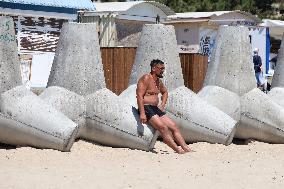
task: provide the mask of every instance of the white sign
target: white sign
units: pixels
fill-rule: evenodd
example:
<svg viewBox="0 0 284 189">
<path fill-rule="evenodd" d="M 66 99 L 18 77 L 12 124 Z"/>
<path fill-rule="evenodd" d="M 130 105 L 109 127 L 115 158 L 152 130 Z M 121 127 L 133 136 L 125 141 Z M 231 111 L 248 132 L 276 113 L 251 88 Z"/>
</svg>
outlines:
<svg viewBox="0 0 284 189">
<path fill-rule="evenodd" d="M 178 45 L 179 53 L 198 53 L 199 49 L 199 45 Z"/>
<path fill-rule="evenodd" d="M 203 55 L 207 55 L 209 57 L 208 60 L 209 62 L 212 52 L 213 48 L 215 45 L 216 38 L 217 34 L 217 30 L 213 29 L 204 28 L 200 28 L 200 32 L 199 43 L 200 46 L 199 53 Z"/>
</svg>

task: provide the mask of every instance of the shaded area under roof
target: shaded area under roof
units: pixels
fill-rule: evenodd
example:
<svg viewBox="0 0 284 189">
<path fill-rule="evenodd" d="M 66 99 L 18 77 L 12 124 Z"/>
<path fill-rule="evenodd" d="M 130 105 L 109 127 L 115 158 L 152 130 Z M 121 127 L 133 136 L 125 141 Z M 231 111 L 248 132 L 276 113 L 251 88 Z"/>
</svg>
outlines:
<svg viewBox="0 0 284 189">
<path fill-rule="evenodd" d="M 261 26 L 268 27 L 269 27 L 270 35 L 270 36 L 276 38 L 274 39 L 282 40 L 282 38 L 284 31 L 284 21 L 280 20 L 262 19 L 263 23 L 259 25 Z"/>
</svg>

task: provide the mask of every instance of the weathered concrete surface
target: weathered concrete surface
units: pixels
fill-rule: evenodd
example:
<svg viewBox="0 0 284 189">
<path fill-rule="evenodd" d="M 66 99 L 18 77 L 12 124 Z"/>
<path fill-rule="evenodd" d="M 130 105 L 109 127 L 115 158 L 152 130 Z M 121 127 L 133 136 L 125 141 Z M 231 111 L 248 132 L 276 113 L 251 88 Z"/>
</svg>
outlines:
<svg viewBox="0 0 284 189">
<path fill-rule="evenodd" d="M 200 124 L 205 117 L 205 120 L 210 119 L 212 115 L 208 115 L 203 111 L 201 116 L 194 115 L 198 113 L 193 106 L 199 106 L 200 108 L 199 102 L 203 103 L 202 108 L 209 108 L 212 112 L 217 111 L 216 114 L 218 115 L 225 116 L 224 122 L 226 123 L 221 125 L 232 124 L 230 123 L 237 124 L 230 117 L 216 108 L 209 105 L 205 103 L 205 100 L 209 100 L 212 104 L 212 105 L 220 103 L 224 100 L 222 97 L 228 98 L 232 97 L 237 101 L 229 103 L 234 106 L 226 107 L 223 102 L 224 107 L 220 107 L 222 108 L 233 115 L 234 115 L 240 119 L 240 102 L 239 98 L 236 94 L 224 89 L 217 87 L 205 87 L 204 94 L 198 94 L 204 98 L 204 101 L 200 98 L 194 93 L 188 89 L 184 87 L 180 87 L 170 93 L 169 101 L 167 107 L 171 106 L 170 110 L 166 109 L 168 113 L 167 115 L 180 124 L 181 132 L 187 142 L 207 141 L 213 143 L 222 143 L 227 145 L 230 144 L 234 133 L 234 126 L 227 140 L 225 134 L 218 134 L 218 132 L 223 132 L 222 129 L 219 129 L 216 124 L 211 123 L 215 121 L 214 117 L 210 122 L 206 122 L 205 125 L 200 126 L 199 122 Z M 136 89 L 136 85 L 130 85 L 126 90 L 121 93 L 119 97 L 125 100 L 129 104 L 137 108 Z M 182 115 L 190 114 L 188 117 L 183 117 L 179 116 L 179 110 L 182 105 Z M 172 95 L 176 90 L 179 95 L 176 96 Z M 188 121 L 187 119 L 192 120 L 190 119 L 195 118 L 194 122 Z M 223 93 L 223 96 L 218 96 L 218 93 Z M 216 123 L 220 125 L 220 121 Z M 208 91 L 209 94 L 205 95 Z M 213 132 L 216 130 L 216 133 Z"/>
<path fill-rule="evenodd" d="M 268 95 L 270 98 L 272 100 L 279 105 L 284 108 L 284 88 L 280 87 L 276 87 L 272 88 L 269 92 Z"/>
<path fill-rule="evenodd" d="M 284 143 L 284 108 L 277 104 L 284 104 L 281 99 L 283 99 L 284 95 L 283 91 L 279 88 L 271 91 L 271 92 L 268 96 L 256 88 L 256 83 L 254 75 L 253 66 L 251 55 L 251 47 L 248 41 L 248 36 L 249 36 L 247 28 L 242 27 L 224 26 L 220 26 L 218 33 L 216 47 L 213 52 L 213 58 L 209 65 L 204 85 L 207 86 L 199 94 L 199 96 L 220 109 L 225 112 L 239 122 L 236 131 L 235 137 L 243 139 L 255 139 L 261 141 L 273 143 Z M 276 84 L 282 86 L 280 77 L 278 74 Z M 213 89 L 210 85 L 219 86 L 225 89 L 215 87 Z M 229 93 L 226 89 L 234 93 Z M 239 117 L 239 107 L 241 108 Z M 237 99 L 239 95 L 240 100 Z M 234 95 L 235 92 L 238 96 Z"/>
<path fill-rule="evenodd" d="M 210 104 L 216 107 L 224 112 L 230 116 L 235 120 L 238 122 L 240 119 L 240 109 L 241 111 L 240 104 L 240 99 L 238 95 L 237 94 L 223 88 L 216 86 L 205 86 L 198 94 L 198 96 Z"/>
<path fill-rule="evenodd" d="M 3 91 L 4 92 L 22 84 L 20 66 L 16 41 L 13 18 L 7 17 L 0 17 L 0 95 Z"/>
<path fill-rule="evenodd" d="M 50 148 L 65 151 L 69 151 L 74 141 L 78 131 L 78 126 L 64 115 L 42 100 L 23 86 L 19 86 L 1 94 L 0 99 L 0 107 L 1 111 L 0 120 L 0 142 L 15 145 L 28 145 L 41 148 Z"/>
<path fill-rule="evenodd" d="M 65 89 L 61 87 L 54 86 L 47 88 L 39 97 L 43 100 L 48 104 L 49 104 L 59 111 L 61 112 L 74 122 L 78 124 L 79 128 L 83 127 L 85 126 L 85 122 L 86 106 L 85 99 L 84 97 L 66 89 Z"/>
<path fill-rule="evenodd" d="M 167 26 L 160 24 L 146 24 L 143 28 L 138 48 L 136 54 L 135 61 L 131 75 L 129 85 L 136 84 L 138 80 L 142 75 L 150 72 L 150 62 L 154 59 L 158 59 L 162 60 L 165 64 L 165 70 L 164 75 L 163 82 L 167 87 L 169 91 L 170 91 L 180 86 L 183 86 L 184 84 L 180 60 L 178 52 L 175 30 L 173 26 Z"/>
<path fill-rule="evenodd" d="M 170 93 L 169 100 L 167 104 L 167 109 L 168 115 L 176 121 L 180 126 L 182 134 L 187 142 L 207 141 L 208 142 L 215 143 L 230 144 L 234 135 L 236 122 L 230 117 L 217 108 L 210 105 L 201 99 L 194 93 L 185 87 L 184 84 L 180 61 L 178 54 L 174 28 L 171 26 L 166 26 L 159 24 L 152 25 L 148 24 L 143 28 L 139 46 L 138 47 L 135 61 L 131 75 L 129 86 L 120 96 L 121 98 L 126 99 L 128 103 L 137 108 L 136 97 L 136 85 L 139 78 L 144 74 L 150 72 L 150 62 L 154 59 L 159 59 L 165 62 L 165 69 L 163 81 L 165 85 Z M 204 113 L 206 107 L 210 110 L 208 114 Z M 199 102 L 203 105 L 202 108 L 196 108 L 200 106 Z"/>
<path fill-rule="evenodd" d="M 136 84 L 132 84 L 134 85 L 131 85 L 120 94 L 119 97 L 123 99 L 129 103 L 127 104 L 129 104 L 136 108 L 137 110 L 138 108 L 136 94 L 137 85 Z"/>
<path fill-rule="evenodd" d="M 184 86 L 180 87 L 169 93 L 169 98 L 168 102 L 166 106 L 167 114 L 179 125 L 181 132 L 183 136 L 187 142 L 196 142 L 203 141 L 213 143 L 219 143 L 229 145 L 233 138 L 235 131 L 237 122 L 229 116 L 217 108 L 209 104 L 205 101 L 200 98 L 193 92 Z"/>
<path fill-rule="evenodd" d="M 130 105 L 124 100 L 105 88 L 98 91 L 93 94 L 86 96 L 87 111 L 86 120 L 86 129 L 82 133 L 82 138 L 94 141 L 102 144 L 111 146 L 116 147 L 129 147 L 129 148 L 145 150 L 147 151 L 153 148 L 157 138 L 159 134 L 151 126 L 147 125 L 143 125 L 140 121 L 138 113 L 136 109 Z"/>
<path fill-rule="evenodd" d="M 271 100 L 270 97 L 258 89 L 256 88 L 241 97 L 241 118 L 239 126 L 237 128 L 236 134 L 236 138 L 247 139 L 252 138 L 260 141 L 272 143 L 284 143 L 284 110 L 282 107 Z"/>
<path fill-rule="evenodd" d="M 131 85 L 120 94 L 119 97 L 125 100 L 126 102 L 127 100 L 127 103 L 131 105 L 137 109 L 138 109 L 136 94 L 137 85 L 136 84 L 132 84 L 134 85 Z M 158 95 L 159 99 L 161 99 L 161 94 Z"/>
<path fill-rule="evenodd" d="M 256 82 L 254 74 L 252 59 L 251 54 L 251 46 L 249 42 L 249 31 L 247 27 L 233 26 L 220 26 L 218 32 L 216 42 L 216 48 L 214 48 L 212 56 L 212 60 L 209 64 L 204 84 L 204 86 L 210 85 L 213 86 L 218 86 L 229 90 L 241 96 L 256 87 Z"/>
<path fill-rule="evenodd" d="M 99 41 L 96 30 L 96 24 L 92 23 L 64 23 L 63 28 L 62 26 L 60 37 L 51 71 L 48 82 L 48 86 L 59 86 L 65 88 L 78 94 L 83 96 L 91 94 L 100 89 L 105 88 L 105 82 L 102 62 L 100 52 Z"/>
<path fill-rule="evenodd" d="M 273 77 L 271 86 L 272 88 L 277 87 L 284 87 L 284 43 L 283 38 L 284 40 L 284 36 L 283 34 L 280 50 L 278 54 L 277 62 L 275 70 Z"/>
</svg>

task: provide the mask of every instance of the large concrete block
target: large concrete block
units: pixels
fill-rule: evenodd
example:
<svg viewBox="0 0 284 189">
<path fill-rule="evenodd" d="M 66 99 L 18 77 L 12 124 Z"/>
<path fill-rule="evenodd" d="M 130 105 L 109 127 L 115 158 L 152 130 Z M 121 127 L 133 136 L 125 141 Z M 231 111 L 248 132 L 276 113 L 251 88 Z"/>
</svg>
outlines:
<svg viewBox="0 0 284 189">
<path fill-rule="evenodd" d="M 83 96 L 91 94 L 100 89 L 105 88 L 105 81 L 102 62 L 101 57 L 99 44 L 99 40 L 97 35 L 96 24 L 92 23 L 64 23 L 63 28 L 62 26 L 60 37 L 51 71 L 48 82 L 48 86 L 59 86 L 65 88 L 78 94 Z"/>
<path fill-rule="evenodd" d="M 256 87 L 256 82 L 254 74 L 251 52 L 251 46 L 249 40 L 249 31 L 247 27 L 233 26 L 220 26 L 218 32 L 216 42 L 216 46 L 213 51 L 212 58 L 211 62 L 209 63 L 204 85 L 218 86 L 229 90 L 241 96 Z"/>
<path fill-rule="evenodd" d="M 283 34 L 280 50 L 278 54 L 277 62 L 275 70 L 272 81 L 272 88 L 277 87 L 284 87 L 284 43 L 283 38 L 284 40 L 284 36 Z"/>
<path fill-rule="evenodd" d="M 136 108 L 135 108 L 130 105 L 124 100 L 105 88 L 98 91 L 93 94 L 86 96 L 87 109 L 86 122 L 86 130 L 82 134 L 82 138 L 94 141 L 102 144 L 111 146 L 116 147 L 129 147 L 129 148 L 145 150 L 147 151 L 152 149 L 155 143 L 158 136 L 158 132 L 150 126 L 140 123 L 139 115 Z"/>
<path fill-rule="evenodd" d="M 60 87 L 54 86 L 52 86 L 43 91 L 39 97 L 48 104 L 49 104 L 62 113 L 77 124 L 78 124 L 79 128 L 83 127 L 85 126 L 85 122 L 86 106 L 85 99 L 84 97 L 66 89 Z"/>
<path fill-rule="evenodd" d="M 163 82 L 167 87 L 169 91 L 184 85 L 184 83 L 181 66 L 177 45 L 175 30 L 173 26 L 167 26 L 160 24 L 146 24 L 143 28 L 139 44 L 137 50 L 136 54 L 135 61 L 131 75 L 129 85 L 136 84 L 138 80 L 142 75 L 151 71 L 150 66 L 150 62 L 154 59 L 158 59 L 162 60 L 165 64 L 165 70 L 164 75 Z"/>
<path fill-rule="evenodd" d="M 239 126 L 237 128 L 236 134 L 236 138 L 246 139 L 250 139 L 250 138 L 265 142 L 274 143 L 284 143 L 284 108 L 274 102 L 270 98 L 270 97 L 258 89 L 256 88 L 241 97 L 241 118 Z"/>
<path fill-rule="evenodd" d="M 78 126 L 64 115 L 42 100 L 24 87 L 20 86 L 12 89 L 2 94 L 0 98 L 0 108 L 1 112 L 0 119 L 0 142 L 15 145 L 28 145 L 41 148 L 50 148 L 65 151 L 69 151 L 73 144 L 78 131 Z"/>
<path fill-rule="evenodd" d="M 3 91 L 4 92 L 22 84 L 21 78 L 20 65 L 18 54 L 17 46 L 14 27 L 14 23 L 12 18 L 8 17 L 0 17 L 0 95 Z"/>
<path fill-rule="evenodd" d="M 120 94 L 119 97 L 123 99 L 129 103 L 127 104 L 129 104 L 136 108 L 137 110 L 138 108 L 136 94 L 137 85 L 136 84 L 132 84 L 134 85 L 131 85 Z"/>
<path fill-rule="evenodd" d="M 279 105 L 284 108 L 284 88 L 280 87 L 276 87 L 272 88 L 269 92 L 268 95 L 270 98 L 272 100 Z"/>
<path fill-rule="evenodd" d="M 209 104 L 205 101 L 200 98 L 193 92 L 184 86 L 180 87 L 169 93 L 169 98 L 168 102 L 166 106 L 167 114 L 179 125 L 181 132 L 183 136 L 187 142 L 196 142 L 203 141 L 213 143 L 219 143 L 227 145 L 231 143 L 234 135 L 237 122 L 228 115 L 223 112 L 217 108 Z"/>
<path fill-rule="evenodd" d="M 237 94 L 223 88 L 216 86 L 205 86 L 198 94 L 198 96 L 210 104 L 216 107 L 224 112 L 230 116 L 239 123 L 240 117 L 240 110 L 241 112 L 240 103 L 240 99 L 238 95 Z"/>
</svg>

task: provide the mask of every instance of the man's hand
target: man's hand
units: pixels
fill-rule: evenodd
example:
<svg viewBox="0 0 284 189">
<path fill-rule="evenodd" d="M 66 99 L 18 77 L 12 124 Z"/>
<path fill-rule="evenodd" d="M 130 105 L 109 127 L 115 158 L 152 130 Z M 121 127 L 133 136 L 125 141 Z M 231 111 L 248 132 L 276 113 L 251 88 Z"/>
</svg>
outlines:
<svg viewBox="0 0 284 189">
<path fill-rule="evenodd" d="M 140 114 L 140 119 L 142 123 L 146 123 L 147 122 L 147 118 L 145 114 Z"/>
<path fill-rule="evenodd" d="M 165 112 L 165 105 L 160 104 L 158 107 L 161 111 Z"/>
</svg>

